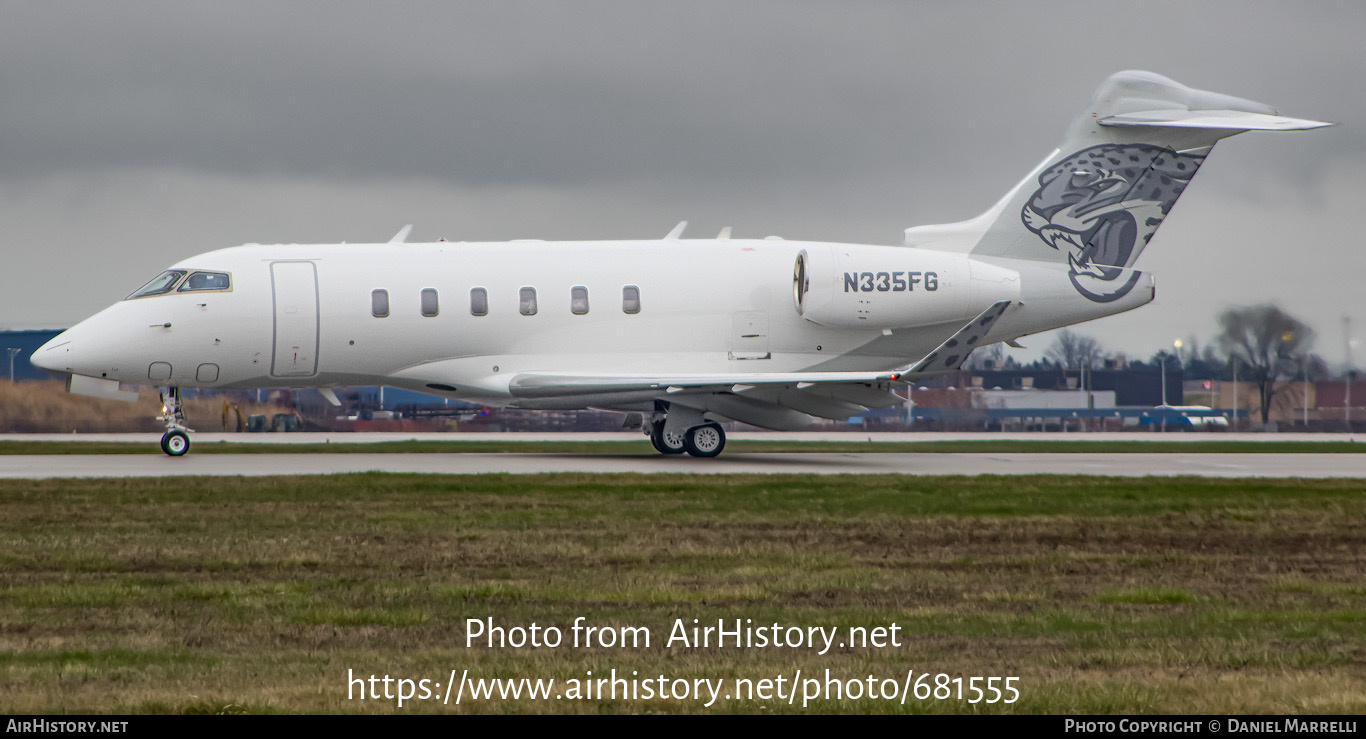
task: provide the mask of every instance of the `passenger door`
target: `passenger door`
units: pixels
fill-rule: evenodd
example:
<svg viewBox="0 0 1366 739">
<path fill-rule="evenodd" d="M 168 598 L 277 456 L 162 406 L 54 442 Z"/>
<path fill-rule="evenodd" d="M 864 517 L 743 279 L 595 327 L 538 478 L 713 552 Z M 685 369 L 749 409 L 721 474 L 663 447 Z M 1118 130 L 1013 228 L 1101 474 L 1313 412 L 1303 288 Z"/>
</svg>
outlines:
<svg viewBox="0 0 1366 739">
<path fill-rule="evenodd" d="M 319 333 L 319 313 L 316 268 L 312 262 L 273 262 L 271 266 L 274 325 L 274 340 L 272 364 L 272 377 L 306 377 L 316 374 Z"/>
</svg>

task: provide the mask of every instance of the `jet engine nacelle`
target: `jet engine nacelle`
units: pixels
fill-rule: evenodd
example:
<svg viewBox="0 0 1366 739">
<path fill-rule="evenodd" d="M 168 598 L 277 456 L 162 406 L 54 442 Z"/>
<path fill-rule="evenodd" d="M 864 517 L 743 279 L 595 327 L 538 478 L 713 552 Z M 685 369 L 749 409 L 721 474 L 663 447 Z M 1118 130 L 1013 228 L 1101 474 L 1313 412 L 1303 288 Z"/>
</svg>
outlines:
<svg viewBox="0 0 1366 739">
<path fill-rule="evenodd" d="M 808 247 L 799 253 L 794 270 L 794 300 L 797 313 L 813 323 L 834 327 L 881 329 L 903 328 L 969 320 L 994 301 L 1019 299 L 1019 272 L 969 258 L 966 254 L 890 246 L 822 245 Z"/>
</svg>

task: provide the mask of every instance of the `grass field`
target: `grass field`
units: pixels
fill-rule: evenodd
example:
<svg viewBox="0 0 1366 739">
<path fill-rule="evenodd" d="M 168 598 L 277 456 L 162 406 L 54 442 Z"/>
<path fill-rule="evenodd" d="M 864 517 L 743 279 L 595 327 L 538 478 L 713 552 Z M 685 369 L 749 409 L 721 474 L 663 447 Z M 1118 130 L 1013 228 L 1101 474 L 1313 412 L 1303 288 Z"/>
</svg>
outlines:
<svg viewBox="0 0 1366 739">
<path fill-rule="evenodd" d="M 727 453 L 821 452 L 826 453 L 1166 453 L 1242 453 L 1265 454 L 1302 453 L 1366 453 L 1366 444 L 1351 442 L 1259 441 L 1184 441 L 1180 440 L 1142 441 L 1084 440 L 1080 441 L 978 440 L 907 442 L 865 441 L 856 437 L 848 441 L 779 441 L 731 440 L 726 445 Z M 549 453 L 653 456 L 657 454 L 643 436 L 638 441 L 415 441 L 411 440 L 369 443 L 272 443 L 192 442 L 192 454 L 440 453 Z M 0 441 L 0 455 L 77 454 L 162 454 L 158 446 L 152 442 Z"/>
<path fill-rule="evenodd" d="M 480 677 L 583 677 L 587 671 L 758 679 L 796 672 L 900 679 L 908 668 L 957 676 L 1019 676 L 1020 701 L 978 707 L 956 700 L 815 702 L 808 712 L 1362 713 L 1366 698 L 1366 481 L 846 476 L 436 476 L 367 474 L 321 478 L 0 481 L 0 712 L 387 712 L 401 710 L 391 701 L 347 701 L 346 672 L 445 680 L 452 668 Z M 799 626 L 901 626 L 903 647 L 815 651 L 666 648 L 661 644 L 675 619 L 743 618 Z M 570 625 L 577 615 L 598 626 L 647 626 L 656 638 L 649 649 L 465 649 L 463 619 L 491 617 L 502 625 Z M 802 709 L 775 701 L 720 700 L 709 709 L 693 701 L 408 702 L 402 712 L 784 712 Z"/>
</svg>

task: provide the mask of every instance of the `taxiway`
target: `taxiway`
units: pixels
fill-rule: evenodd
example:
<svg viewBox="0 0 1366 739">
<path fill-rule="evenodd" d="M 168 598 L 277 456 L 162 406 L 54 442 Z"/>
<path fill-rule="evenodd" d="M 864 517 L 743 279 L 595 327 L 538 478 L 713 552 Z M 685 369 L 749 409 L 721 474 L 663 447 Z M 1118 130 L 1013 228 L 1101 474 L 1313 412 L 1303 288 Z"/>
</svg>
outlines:
<svg viewBox="0 0 1366 739">
<path fill-rule="evenodd" d="M 564 473 L 742 474 L 767 473 L 952 475 L 1022 475 L 1053 474 L 1136 477 L 1148 476 L 1366 478 L 1366 454 L 1294 454 L 1032 453 L 734 453 L 710 460 L 652 455 L 601 455 L 501 453 L 407 454 L 192 454 L 178 459 L 152 453 L 112 455 L 0 455 L 0 478 L 38 479 L 72 477 L 116 477 L 312 475 L 369 472 L 456 474 L 508 473 L 513 474 Z"/>
</svg>

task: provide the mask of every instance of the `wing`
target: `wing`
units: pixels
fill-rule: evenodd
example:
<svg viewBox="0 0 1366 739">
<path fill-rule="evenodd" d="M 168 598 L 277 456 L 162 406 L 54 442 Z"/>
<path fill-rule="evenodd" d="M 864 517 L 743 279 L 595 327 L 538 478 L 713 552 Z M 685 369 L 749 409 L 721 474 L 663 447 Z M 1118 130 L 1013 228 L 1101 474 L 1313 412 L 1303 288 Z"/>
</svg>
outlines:
<svg viewBox="0 0 1366 739">
<path fill-rule="evenodd" d="M 1011 301 L 1001 301 L 992 305 L 957 331 L 932 352 L 918 362 L 900 371 L 908 380 L 956 371 L 960 368 L 972 351 L 979 346 L 981 341 L 1011 305 Z"/>
<path fill-rule="evenodd" d="M 898 386 L 921 378 L 956 371 L 1010 306 L 1010 301 L 1000 301 L 978 315 L 919 361 L 901 368 L 877 372 L 811 372 L 696 374 L 583 374 L 532 372 L 521 373 L 512 378 L 508 389 L 514 397 L 528 401 L 524 405 L 533 407 L 573 398 L 590 398 L 592 406 L 613 407 L 615 399 L 623 405 L 652 398 L 715 413 L 758 426 L 777 428 L 799 427 L 809 422 L 811 416 L 841 420 L 873 408 L 883 408 L 903 404 L 903 399 L 892 392 Z"/>
</svg>

